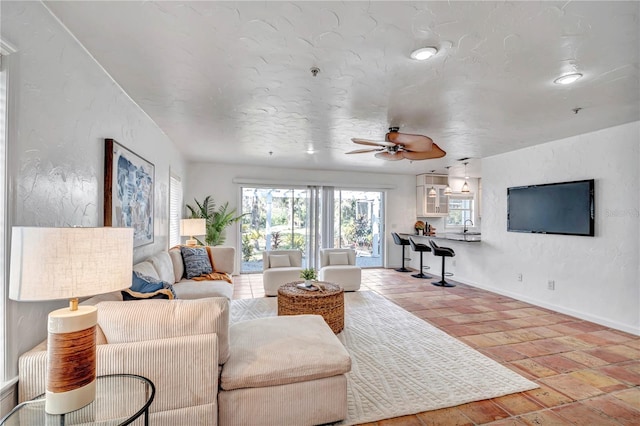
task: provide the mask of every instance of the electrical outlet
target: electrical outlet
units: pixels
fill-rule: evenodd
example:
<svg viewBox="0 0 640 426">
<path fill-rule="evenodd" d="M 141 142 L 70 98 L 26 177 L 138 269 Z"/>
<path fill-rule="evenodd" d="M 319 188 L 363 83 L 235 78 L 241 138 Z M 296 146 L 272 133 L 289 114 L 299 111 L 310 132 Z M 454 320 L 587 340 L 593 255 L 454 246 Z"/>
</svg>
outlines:
<svg viewBox="0 0 640 426">
<path fill-rule="evenodd" d="M 523 280 L 523 275 L 522 273 L 518 273 L 517 276 L 517 281 L 522 282 Z"/>
<path fill-rule="evenodd" d="M 548 290 L 555 290 L 555 281 L 553 280 L 548 280 Z"/>
</svg>

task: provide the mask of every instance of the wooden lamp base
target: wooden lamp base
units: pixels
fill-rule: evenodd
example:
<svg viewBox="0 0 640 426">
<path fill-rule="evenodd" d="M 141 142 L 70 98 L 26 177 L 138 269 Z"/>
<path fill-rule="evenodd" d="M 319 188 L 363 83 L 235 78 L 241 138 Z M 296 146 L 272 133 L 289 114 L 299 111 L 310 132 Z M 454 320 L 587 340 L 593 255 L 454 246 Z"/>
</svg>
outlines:
<svg viewBox="0 0 640 426">
<path fill-rule="evenodd" d="M 89 404 L 95 399 L 96 391 L 96 337 L 97 309 L 93 306 L 77 306 L 77 301 L 71 303 L 71 308 L 64 308 L 51 312 L 48 317 L 48 356 L 45 411 L 51 414 L 62 414 L 77 410 Z"/>
</svg>

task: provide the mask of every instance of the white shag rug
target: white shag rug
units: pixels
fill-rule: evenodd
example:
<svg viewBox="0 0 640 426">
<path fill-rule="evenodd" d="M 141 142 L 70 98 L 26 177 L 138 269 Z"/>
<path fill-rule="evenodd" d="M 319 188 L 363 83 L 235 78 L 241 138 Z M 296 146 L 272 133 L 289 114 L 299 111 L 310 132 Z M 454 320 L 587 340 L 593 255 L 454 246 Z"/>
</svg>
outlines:
<svg viewBox="0 0 640 426">
<path fill-rule="evenodd" d="M 345 329 L 337 335 L 352 357 L 352 370 L 347 374 L 348 416 L 338 425 L 349 425 L 370 422 L 473 402 L 537 388 L 537 384 L 526 379 L 424 321 L 372 291 L 345 292 Z M 263 317 L 277 315 L 277 298 L 272 298 L 232 300 L 231 305 L 231 323 Z"/>
</svg>

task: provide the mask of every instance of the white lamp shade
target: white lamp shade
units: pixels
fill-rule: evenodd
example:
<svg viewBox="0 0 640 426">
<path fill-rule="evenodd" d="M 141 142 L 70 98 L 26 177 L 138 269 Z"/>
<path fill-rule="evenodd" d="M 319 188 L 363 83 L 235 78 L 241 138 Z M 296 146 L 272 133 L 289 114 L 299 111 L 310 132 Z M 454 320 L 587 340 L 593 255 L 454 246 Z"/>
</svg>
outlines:
<svg viewBox="0 0 640 426">
<path fill-rule="evenodd" d="M 131 286 L 133 258 L 133 229 L 108 227 L 94 228 L 65 228 L 13 227 L 12 231 L 10 273 L 10 286 L 9 297 L 14 300 L 29 301 L 65 299 L 85 297 L 119 290 Z"/>
<path fill-rule="evenodd" d="M 199 219 L 193 218 L 191 219 L 182 219 L 180 224 L 181 226 L 181 235 L 184 236 L 206 235 L 206 219 Z"/>
</svg>

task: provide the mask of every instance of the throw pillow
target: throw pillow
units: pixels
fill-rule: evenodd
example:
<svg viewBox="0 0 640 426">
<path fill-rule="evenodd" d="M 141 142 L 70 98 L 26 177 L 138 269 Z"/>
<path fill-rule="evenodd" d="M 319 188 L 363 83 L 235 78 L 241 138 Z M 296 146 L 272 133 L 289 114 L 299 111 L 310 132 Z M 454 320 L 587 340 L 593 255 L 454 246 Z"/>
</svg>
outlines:
<svg viewBox="0 0 640 426">
<path fill-rule="evenodd" d="M 345 252 L 338 252 L 334 253 L 330 253 L 329 256 L 329 261 L 330 265 L 349 265 L 348 254 Z"/>
<path fill-rule="evenodd" d="M 269 258 L 270 267 L 273 268 L 285 267 L 289 267 L 291 266 L 289 256 L 285 254 L 281 255 L 270 255 Z"/>
<path fill-rule="evenodd" d="M 184 262 L 186 277 L 188 280 L 201 275 L 212 273 L 213 269 L 205 247 L 191 247 L 181 246 L 181 252 Z"/>
<path fill-rule="evenodd" d="M 132 275 L 132 284 L 130 288 L 122 291 L 123 300 L 156 299 L 156 298 L 165 299 L 175 299 L 176 297 L 175 293 L 171 284 L 162 281 L 142 274 L 140 272 L 134 271 Z"/>
</svg>

